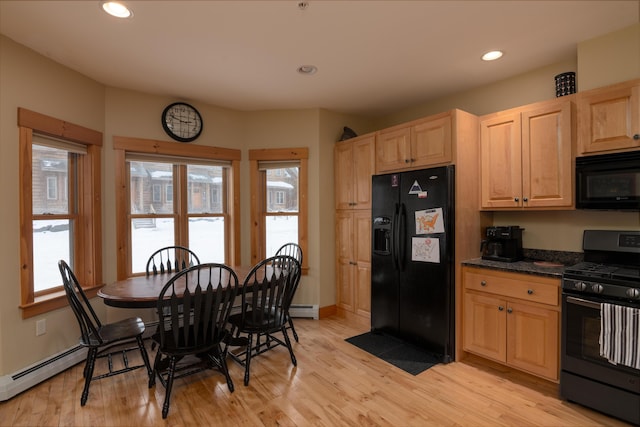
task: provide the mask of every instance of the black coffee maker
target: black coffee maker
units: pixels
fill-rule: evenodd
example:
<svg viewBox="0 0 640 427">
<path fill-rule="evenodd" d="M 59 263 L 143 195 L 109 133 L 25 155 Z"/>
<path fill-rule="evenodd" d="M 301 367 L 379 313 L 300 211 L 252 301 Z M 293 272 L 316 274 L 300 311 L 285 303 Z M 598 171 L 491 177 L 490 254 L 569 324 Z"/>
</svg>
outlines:
<svg viewBox="0 0 640 427">
<path fill-rule="evenodd" d="M 522 232 L 524 229 L 517 226 L 492 226 L 486 228 L 486 239 L 482 240 L 480 250 L 482 254 L 482 259 L 507 262 L 514 262 L 523 259 L 522 240 Z"/>
</svg>

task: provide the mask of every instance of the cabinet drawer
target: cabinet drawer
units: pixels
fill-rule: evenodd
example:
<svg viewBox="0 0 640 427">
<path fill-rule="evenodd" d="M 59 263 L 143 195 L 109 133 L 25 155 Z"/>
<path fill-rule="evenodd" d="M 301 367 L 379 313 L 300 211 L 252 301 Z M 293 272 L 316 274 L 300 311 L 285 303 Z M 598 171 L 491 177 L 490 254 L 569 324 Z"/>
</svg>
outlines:
<svg viewBox="0 0 640 427">
<path fill-rule="evenodd" d="M 465 269 L 463 281 L 466 289 L 489 293 L 506 297 L 516 298 L 528 301 L 557 306 L 559 305 L 559 297 L 560 293 L 559 280 L 550 278 L 539 277 L 531 275 L 491 271 L 490 273 L 482 270 L 469 269 Z"/>
</svg>

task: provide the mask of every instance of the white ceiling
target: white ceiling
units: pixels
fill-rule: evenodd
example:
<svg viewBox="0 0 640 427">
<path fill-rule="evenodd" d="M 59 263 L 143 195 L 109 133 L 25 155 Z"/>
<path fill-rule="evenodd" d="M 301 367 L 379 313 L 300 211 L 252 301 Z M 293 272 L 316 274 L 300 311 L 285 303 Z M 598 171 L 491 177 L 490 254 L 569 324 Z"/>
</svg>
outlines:
<svg viewBox="0 0 640 427">
<path fill-rule="evenodd" d="M 333 111 L 373 116 L 385 114 L 422 103 L 434 98 L 484 85 L 540 67 L 575 57 L 577 43 L 636 24 L 640 18 L 640 0 L 532 1 L 490 1 L 308 0 L 308 6 L 302 11 L 297 0 L 277 1 L 124 1 L 134 12 L 133 19 L 119 20 L 103 13 L 99 1 L 0 1 L 0 33 L 107 86 L 129 89 L 245 111 L 276 109 L 326 108 Z M 505 57 L 490 64 L 480 61 L 480 55 L 491 49 L 505 50 Z M 295 70 L 306 63 L 318 66 L 317 74 L 311 76 L 299 75 Z"/>
</svg>

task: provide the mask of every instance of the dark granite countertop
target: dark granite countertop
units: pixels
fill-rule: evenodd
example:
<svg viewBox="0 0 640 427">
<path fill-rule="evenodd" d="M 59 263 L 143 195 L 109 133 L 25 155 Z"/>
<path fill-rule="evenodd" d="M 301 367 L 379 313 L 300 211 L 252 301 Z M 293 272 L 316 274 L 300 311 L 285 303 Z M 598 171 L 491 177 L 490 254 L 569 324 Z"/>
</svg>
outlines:
<svg viewBox="0 0 640 427">
<path fill-rule="evenodd" d="M 563 265 L 559 267 L 552 267 L 539 265 L 531 261 L 504 262 L 498 261 L 486 260 L 479 258 L 473 259 L 462 261 L 462 265 L 471 266 L 495 270 L 544 276 L 561 278 L 565 266 Z"/>
<path fill-rule="evenodd" d="M 525 260 L 514 262 L 505 262 L 486 260 L 479 258 L 471 259 L 463 261 L 462 264 L 464 265 L 503 271 L 561 278 L 565 267 L 573 265 L 583 260 L 583 254 L 581 253 L 527 249 L 523 249 Z"/>
</svg>

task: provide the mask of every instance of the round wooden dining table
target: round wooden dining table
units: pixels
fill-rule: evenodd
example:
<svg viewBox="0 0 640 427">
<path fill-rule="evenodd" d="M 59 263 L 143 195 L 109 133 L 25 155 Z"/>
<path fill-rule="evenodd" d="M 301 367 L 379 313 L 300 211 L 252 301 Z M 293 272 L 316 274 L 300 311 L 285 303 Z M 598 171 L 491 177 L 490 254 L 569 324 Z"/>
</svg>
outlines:
<svg viewBox="0 0 640 427">
<path fill-rule="evenodd" d="M 103 299 L 105 304 L 109 306 L 124 308 L 153 308 L 157 307 L 158 296 L 166 284 L 177 272 L 167 273 L 147 276 L 145 275 L 135 276 L 106 285 L 99 290 L 97 295 Z M 234 266 L 233 269 L 238 278 L 238 283 L 242 285 L 251 270 L 252 266 Z"/>
</svg>

